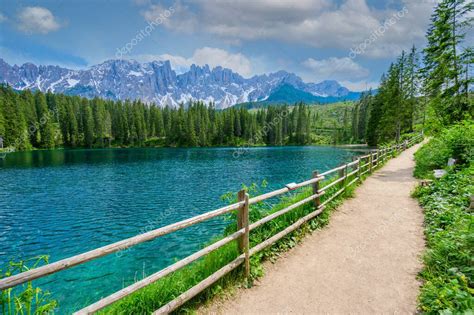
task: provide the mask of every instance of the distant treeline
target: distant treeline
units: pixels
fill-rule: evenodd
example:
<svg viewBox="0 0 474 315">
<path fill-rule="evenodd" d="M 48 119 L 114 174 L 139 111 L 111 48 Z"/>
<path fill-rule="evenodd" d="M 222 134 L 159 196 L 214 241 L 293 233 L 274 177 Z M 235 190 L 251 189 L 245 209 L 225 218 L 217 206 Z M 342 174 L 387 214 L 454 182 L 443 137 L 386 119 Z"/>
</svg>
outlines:
<svg viewBox="0 0 474 315">
<path fill-rule="evenodd" d="M 241 108 L 232 108 L 224 110 L 216 110 L 212 104 L 208 105 L 201 102 L 195 102 L 186 107 L 172 108 L 145 104 L 139 101 L 113 101 L 96 98 L 90 99 L 47 92 L 16 91 L 7 86 L 0 86 L 0 136 L 3 136 L 5 147 L 12 147 L 18 150 L 25 150 L 33 148 L 78 147 L 165 146 L 202 146 L 255 145 L 279 145 L 292 144 L 301 145 L 311 143 L 311 114 L 307 106 L 301 104 L 293 107 L 284 106 L 270 107 L 257 111 L 251 111 Z"/>
</svg>

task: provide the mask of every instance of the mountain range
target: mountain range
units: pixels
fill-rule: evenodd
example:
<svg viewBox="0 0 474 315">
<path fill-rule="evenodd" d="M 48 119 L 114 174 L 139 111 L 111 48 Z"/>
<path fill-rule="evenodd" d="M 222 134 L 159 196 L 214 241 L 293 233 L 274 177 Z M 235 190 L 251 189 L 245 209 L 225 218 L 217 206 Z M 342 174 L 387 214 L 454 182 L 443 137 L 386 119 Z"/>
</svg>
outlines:
<svg viewBox="0 0 474 315">
<path fill-rule="evenodd" d="M 328 80 L 318 83 L 306 83 L 297 75 L 284 71 L 254 76 L 250 78 L 245 78 L 229 69 L 218 66 L 212 69 L 207 65 L 202 66 L 192 65 L 188 71 L 178 74 L 173 70 L 169 61 L 157 61 L 142 63 L 132 60 L 110 60 L 83 70 L 77 70 L 51 65 L 36 65 L 32 63 L 26 63 L 20 66 L 16 65 L 10 65 L 0 58 L 0 82 L 9 84 L 15 89 L 22 90 L 26 89 L 48 91 L 70 95 L 77 95 L 89 98 L 98 97 L 115 100 L 139 99 L 147 103 L 155 103 L 161 106 L 176 106 L 180 103 L 186 103 L 192 100 L 201 100 L 207 103 L 212 101 L 217 108 L 223 109 L 240 103 L 292 103 L 300 101 L 315 103 L 326 103 L 359 98 L 360 93 L 350 91 L 336 81 Z"/>
</svg>

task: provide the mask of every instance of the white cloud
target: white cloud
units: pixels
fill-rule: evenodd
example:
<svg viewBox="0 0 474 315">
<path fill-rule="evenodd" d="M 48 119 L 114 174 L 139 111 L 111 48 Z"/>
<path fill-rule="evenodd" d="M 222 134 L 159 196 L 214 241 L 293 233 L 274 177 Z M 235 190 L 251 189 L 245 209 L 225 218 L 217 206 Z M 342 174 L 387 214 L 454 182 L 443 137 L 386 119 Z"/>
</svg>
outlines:
<svg viewBox="0 0 474 315">
<path fill-rule="evenodd" d="M 2 23 L 6 21 L 7 19 L 7 18 L 1 11 L 0 14 L 0 23 Z"/>
<path fill-rule="evenodd" d="M 189 33 L 193 32 L 194 28 L 197 27 L 197 18 L 195 14 L 190 10 L 188 6 L 184 5 L 179 1 L 176 1 L 173 5 L 169 7 L 165 7 L 161 5 L 157 4 L 153 4 L 149 5 L 147 9 L 142 11 L 142 15 L 143 15 L 146 21 L 150 23 L 154 21 L 163 21 L 157 24 L 163 24 L 167 28 L 175 31 Z M 163 16 L 167 16 L 167 17 L 163 19 Z M 165 13 L 168 11 L 168 15 Z"/>
<path fill-rule="evenodd" d="M 192 56 L 188 58 L 177 55 L 166 54 L 154 55 L 143 55 L 135 56 L 135 59 L 144 62 L 148 62 L 156 60 L 169 60 L 173 68 L 179 72 L 184 72 L 193 64 L 202 66 L 208 64 L 211 68 L 219 66 L 230 69 L 244 76 L 250 76 L 253 72 L 252 62 L 244 55 L 240 53 L 231 53 L 223 49 L 208 47 L 203 47 L 195 50 Z"/>
<path fill-rule="evenodd" d="M 238 42 L 242 40 L 251 40 L 272 39 L 288 42 L 297 42 L 320 48 L 335 48 L 348 50 L 364 41 L 387 20 L 399 11 L 391 9 L 380 10 L 369 6 L 365 0 L 344 0 L 340 5 L 328 0 L 244 0 L 240 1 L 220 0 L 183 0 L 176 3 L 176 16 L 168 20 L 165 27 L 175 31 L 198 32 L 204 32 L 216 35 L 230 42 Z M 387 30 L 365 50 L 364 54 L 371 57 L 391 57 L 399 54 L 402 49 L 407 49 L 414 43 L 419 43 L 423 40 L 435 2 L 429 1 L 401 0 L 401 5 L 406 8 L 406 14 Z M 148 7 L 146 18 L 153 16 L 152 12 L 158 12 L 164 8 L 154 5 Z"/>
<path fill-rule="evenodd" d="M 349 89 L 349 90 L 357 92 L 366 91 L 370 89 L 374 90 L 378 88 L 379 84 L 379 82 L 364 81 L 363 80 L 359 81 L 350 81 L 342 80 L 338 82 L 343 86 Z"/>
<path fill-rule="evenodd" d="M 302 63 L 302 65 L 309 69 L 316 79 L 335 79 L 337 80 L 345 78 L 351 78 L 358 79 L 367 77 L 370 73 L 369 70 L 363 67 L 348 57 L 338 58 L 332 57 L 327 59 L 318 60 L 311 58 L 309 58 Z"/>
<path fill-rule="evenodd" d="M 18 26 L 21 31 L 32 34 L 33 33 L 47 34 L 47 33 L 58 30 L 60 28 L 60 24 L 56 20 L 52 12 L 45 8 L 41 7 L 25 7 L 18 15 L 19 24 Z"/>
<path fill-rule="evenodd" d="M 202 65 L 207 64 L 212 67 L 222 66 L 222 67 L 231 69 L 235 71 L 244 76 L 248 76 L 251 75 L 252 71 L 250 60 L 242 54 L 240 53 L 233 54 L 221 49 L 208 47 L 203 47 L 195 51 L 192 58 L 197 64 Z"/>
</svg>

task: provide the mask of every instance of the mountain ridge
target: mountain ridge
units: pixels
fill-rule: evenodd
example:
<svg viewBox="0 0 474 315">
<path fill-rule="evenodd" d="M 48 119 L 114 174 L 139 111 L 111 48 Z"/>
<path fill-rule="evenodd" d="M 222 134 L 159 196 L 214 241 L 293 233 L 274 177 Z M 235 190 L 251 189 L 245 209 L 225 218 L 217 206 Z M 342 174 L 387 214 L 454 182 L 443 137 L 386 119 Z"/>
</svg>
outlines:
<svg viewBox="0 0 474 315">
<path fill-rule="evenodd" d="M 333 80 L 327 80 L 317 83 L 305 83 L 298 75 L 282 70 L 267 74 L 255 75 L 250 78 L 246 78 L 228 68 L 218 66 L 211 69 L 208 65 L 200 66 L 192 64 L 187 72 L 178 74 L 172 69 L 170 61 L 155 61 L 143 63 L 133 60 L 108 60 L 85 69 L 75 70 L 53 65 L 36 65 L 32 63 L 25 63 L 20 66 L 16 65 L 12 66 L 0 58 L 0 83 L 6 83 L 19 90 L 28 89 L 83 96 L 88 98 L 101 97 L 114 100 L 139 99 L 147 103 L 155 103 L 161 106 L 177 106 L 181 103 L 186 103 L 192 100 L 200 100 L 207 103 L 213 102 L 217 108 L 226 108 L 240 103 L 257 102 L 264 101 L 277 89 L 283 85 L 289 85 L 303 93 L 308 93 L 319 98 L 340 98 L 354 93 Z"/>
</svg>

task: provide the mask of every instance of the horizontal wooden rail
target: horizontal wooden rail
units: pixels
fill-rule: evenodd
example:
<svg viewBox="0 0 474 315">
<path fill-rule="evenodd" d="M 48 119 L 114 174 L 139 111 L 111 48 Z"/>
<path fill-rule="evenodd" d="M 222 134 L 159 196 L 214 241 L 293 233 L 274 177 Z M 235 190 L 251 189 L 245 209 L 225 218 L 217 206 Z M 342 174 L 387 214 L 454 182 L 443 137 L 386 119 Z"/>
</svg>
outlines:
<svg viewBox="0 0 474 315">
<path fill-rule="evenodd" d="M 292 185 L 291 188 L 287 187 L 263 194 L 249 199 L 249 204 L 251 205 L 271 198 L 276 196 L 281 195 L 297 188 L 300 188 L 323 180 L 325 178 L 324 177 L 321 173 L 321 176 L 305 181 L 301 183 Z"/>
<path fill-rule="evenodd" d="M 333 195 L 322 203 L 320 207 L 325 207 L 328 203 L 332 201 L 343 192 L 344 192 L 345 188 L 343 188 L 339 190 Z"/>
<path fill-rule="evenodd" d="M 320 192 L 322 193 L 312 195 L 290 206 L 275 212 L 251 224 L 250 224 L 249 228 L 251 231 L 272 220 L 278 217 L 311 201 L 324 195 L 324 192 Z"/>
<path fill-rule="evenodd" d="M 320 174 L 320 176 L 325 176 L 336 172 L 345 168 L 346 166 L 347 165 L 342 165 L 342 166 L 329 170 Z"/>
<path fill-rule="evenodd" d="M 311 219 L 323 212 L 324 208 L 323 206 L 318 209 L 303 217 L 282 231 L 278 233 L 261 243 L 250 249 L 250 254 L 251 256 L 273 244 L 285 236 L 292 232 Z"/>
<path fill-rule="evenodd" d="M 126 249 L 138 244 L 149 241 L 173 232 L 230 212 L 239 209 L 244 203 L 240 202 L 212 211 L 160 228 L 105 246 L 94 250 L 65 259 L 40 267 L 6 278 L 0 280 L 0 290 L 4 290 L 29 281 L 66 269 L 115 252 Z"/>
<path fill-rule="evenodd" d="M 351 186 L 352 185 L 359 180 L 359 177 L 354 178 L 351 182 L 349 182 L 347 186 Z"/>
<path fill-rule="evenodd" d="M 351 167 L 358 164 L 360 162 L 357 160 L 354 161 L 347 164 L 347 167 Z"/>
<path fill-rule="evenodd" d="M 236 268 L 243 263 L 245 259 L 243 254 L 234 260 L 230 263 L 226 265 L 201 282 L 185 292 L 176 298 L 153 313 L 153 315 L 164 314 L 168 314 L 182 305 L 194 297 L 213 284 L 221 278 Z"/>
<path fill-rule="evenodd" d="M 179 261 L 167 267 L 166 268 L 143 279 L 92 304 L 87 307 L 80 310 L 75 313 L 76 315 L 89 314 L 96 312 L 130 294 L 153 283 L 178 270 L 215 250 L 237 239 L 245 233 L 245 228 L 238 231 L 216 242 Z"/>
<path fill-rule="evenodd" d="M 352 172 L 346 175 L 347 178 L 352 176 L 356 174 L 357 172 L 358 174 L 359 169 L 357 169 Z"/>
<path fill-rule="evenodd" d="M 335 180 L 327 185 L 321 188 L 320 191 L 327 191 L 328 189 L 341 182 L 347 177 L 344 176 L 342 177 L 341 177 L 336 180 Z"/>
<path fill-rule="evenodd" d="M 362 176 L 369 172 L 371 170 L 368 169 L 364 171 L 359 175 Z"/>
</svg>

